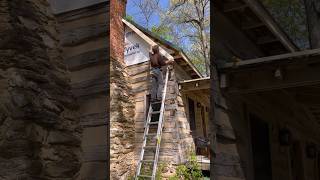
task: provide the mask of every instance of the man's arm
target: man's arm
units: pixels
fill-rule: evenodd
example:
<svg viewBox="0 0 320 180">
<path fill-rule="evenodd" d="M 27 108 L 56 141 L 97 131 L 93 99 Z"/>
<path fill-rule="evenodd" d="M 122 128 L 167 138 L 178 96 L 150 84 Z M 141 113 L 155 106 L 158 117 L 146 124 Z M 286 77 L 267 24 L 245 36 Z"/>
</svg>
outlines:
<svg viewBox="0 0 320 180">
<path fill-rule="evenodd" d="M 162 64 L 165 65 L 172 65 L 174 62 L 174 60 L 168 60 L 166 57 L 162 56 Z"/>
</svg>

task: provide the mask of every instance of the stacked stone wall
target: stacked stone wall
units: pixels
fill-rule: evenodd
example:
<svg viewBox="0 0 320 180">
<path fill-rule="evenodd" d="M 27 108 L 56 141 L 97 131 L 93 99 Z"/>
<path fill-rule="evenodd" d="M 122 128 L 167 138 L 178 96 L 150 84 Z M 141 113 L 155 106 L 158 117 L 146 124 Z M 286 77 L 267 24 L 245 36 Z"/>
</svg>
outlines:
<svg viewBox="0 0 320 180">
<path fill-rule="evenodd" d="M 71 91 L 67 70 L 60 55 L 60 51 L 58 44 L 55 18 L 51 13 L 48 2 L 44 0 L 2 0 L 0 3 L 0 34 L 0 179 L 73 179 L 77 174 L 81 165 L 81 136 L 82 130 L 79 125 L 79 120 L 76 113 L 77 105 Z"/>
<path fill-rule="evenodd" d="M 126 0 L 115 0 L 110 2 L 110 53 L 111 57 L 110 62 L 110 179 L 127 179 L 134 174 L 134 135 L 135 131 L 134 126 L 134 109 L 133 98 L 128 76 L 124 64 L 124 25 L 122 22 L 122 18 L 125 14 L 125 10 Z"/>
</svg>

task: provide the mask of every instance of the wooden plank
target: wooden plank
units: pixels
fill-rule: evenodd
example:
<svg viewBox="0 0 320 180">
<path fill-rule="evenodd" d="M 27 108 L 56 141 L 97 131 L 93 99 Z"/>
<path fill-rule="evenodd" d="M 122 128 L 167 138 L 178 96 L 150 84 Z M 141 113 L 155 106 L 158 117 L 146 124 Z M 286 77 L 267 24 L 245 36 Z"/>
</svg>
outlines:
<svg viewBox="0 0 320 180">
<path fill-rule="evenodd" d="M 143 67 L 145 66 L 141 67 L 138 67 L 134 69 L 132 69 L 128 71 L 127 71 L 130 76 L 134 76 L 139 74 L 149 72 L 150 71 L 148 67 Z"/>
<path fill-rule="evenodd" d="M 142 91 L 147 91 L 149 89 L 149 85 L 147 84 L 143 84 L 143 85 L 136 88 L 134 88 L 132 89 L 132 93 L 136 94 L 139 93 L 144 92 Z"/>
<path fill-rule="evenodd" d="M 224 89 L 224 92 L 229 93 L 243 94 L 250 93 L 254 93 L 273 90 L 290 88 L 307 86 L 316 85 L 320 85 L 320 66 L 306 66 L 296 65 L 292 67 L 291 66 L 287 67 L 285 73 L 284 78 L 279 80 L 274 75 L 274 70 L 270 69 L 262 67 L 262 68 L 249 71 L 244 71 L 227 75 L 233 77 L 231 80 L 229 77 L 230 85 L 228 88 Z M 251 73 L 254 72 L 254 75 Z"/>
<path fill-rule="evenodd" d="M 106 145 L 97 145 L 93 146 L 84 146 L 83 149 L 83 161 L 85 162 L 102 161 L 106 161 L 108 157 L 106 153 L 107 151 L 108 146 Z"/>
<path fill-rule="evenodd" d="M 130 82 L 132 83 L 132 84 L 144 82 L 148 83 L 149 77 L 147 76 L 141 76 L 143 77 L 131 78 Z"/>
<path fill-rule="evenodd" d="M 260 1 L 254 0 L 243 0 L 252 10 L 260 19 L 261 21 L 265 23 L 268 28 L 281 42 L 290 52 L 294 52 L 298 50 L 298 49 L 292 42 L 288 37 L 284 31 L 278 26 L 274 19 L 271 15 L 263 6 Z"/>
<path fill-rule="evenodd" d="M 107 83 L 107 77 L 108 76 L 104 75 L 103 76 L 92 79 L 78 83 L 76 83 L 72 84 L 72 92 L 73 92 L 75 96 L 79 97 L 83 96 L 87 96 L 93 94 L 102 93 L 106 93 L 109 86 Z"/>
<path fill-rule="evenodd" d="M 259 38 L 256 40 L 256 43 L 260 45 L 276 42 L 279 41 L 278 39 L 274 37 L 264 36 Z"/>
<path fill-rule="evenodd" d="M 80 116 L 81 125 L 84 127 L 94 127 L 99 126 L 106 125 L 109 123 L 107 122 L 108 116 L 109 114 L 107 112 L 103 112 L 101 113 L 93 113 Z"/>
<path fill-rule="evenodd" d="M 108 55 L 109 53 L 109 48 L 102 48 L 100 49 L 99 49 L 83 53 L 66 59 L 66 61 L 65 61 L 67 65 L 69 70 L 73 71 L 88 67 L 89 66 L 97 65 L 106 64 L 109 59 Z"/>
<path fill-rule="evenodd" d="M 109 32 L 109 25 L 108 25 L 104 22 L 102 23 L 95 24 L 91 25 L 88 25 L 74 29 L 70 30 L 66 30 L 62 31 L 60 36 L 61 42 L 63 46 L 74 46 L 83 43 L 87 41 L 93 40 L 98 37 L 102 36 L 106 36 L 107 38 L 107 32 Z"/>
<path fill-rule="evenodd" d="M 314 56 L 319 57 L 320 57 L 320 47 L 319 49 L 315 49 L 302 51 L 290 53 L 283 54 L 279 55 L 271 56 L 260 58 L 253 59 L 241 61 L 234 63 L 227 63 L 223 65 L 219 66 L 220 71 L 221 70 L 230 68 L 234 68 L 240 66 L 252 65 L 254 64 L 267 63 L 279 61 L 287 59 L 287 60 L 291 59 L 289 60 L 300 58 L 304 58 L 301 60 L 305 59 L 304 57 Z"/>
<path fill-rule="evenodd" d="M 252 22 L 248 23 L 249 22 L 242 24 L 241 28 L 244 30 L 248 30 L 261 27 L 265 26 L 266 25 L 261 22 Z"/>
<path fill-rule="evenodd" d="M 210 80 L 203 80 L 205 81 L 201 81 L 187 82 L 178 84 L 180 85 L 180 92 L 185 93 L 191 91 L 196 91 L 206 89 L 210 89 Z"/>
<path fill-rule="evenodd" d="M 65 13 L 57 14 L 56 15 L 57 18 L 59 23 L 62 23 L 75 20 L 84 18 L 101 14 L 109 15 L 109 3 L 102 3 L 94 6 L 86 7 L 88 8 L 83 8 L 78 10 L 70 11 Z M 107 21 L 109 21 L 109 18 L 106 18 Z M 108 24 L 110 23 L 105 22 Z M 107 15 L 106 17 L 108 17 Z"/>
<path fill-rule="evenodd" d="M 240 10 L 244 10 L 243 9 L 248 7 L 248 5 L 243 3 L 240 2 L 242 1 L 232 1 L 234 2 L 224 3 L 223 6 L 223 11 L 226 12 L 231 12 Z"/>
<path fill-rule="evenodd" d="M 181 54 L 179 55 L 183 57 L 183 58 L 189 65 L 196 74 L 197 78 L 201 78 L 203 76 L 201 74 L 190 61 L 187 57 L 183 52 L 178 53 Z"/>
</svg>

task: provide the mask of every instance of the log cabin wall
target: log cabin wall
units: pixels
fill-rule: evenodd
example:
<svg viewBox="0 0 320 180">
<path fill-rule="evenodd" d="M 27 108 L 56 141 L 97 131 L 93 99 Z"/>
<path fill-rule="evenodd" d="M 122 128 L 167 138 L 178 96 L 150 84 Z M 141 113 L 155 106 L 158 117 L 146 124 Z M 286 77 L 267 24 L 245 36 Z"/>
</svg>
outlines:
<svg viewBox="0 0 320 180">
<path fill-rule="evenodd" d="M 303 179 L 318 179 L 319 165 L 316 158 L 308 158 L 306 147 L 310 143 L 319 144 L 319 135 L 315 135 L 316 127 L 312 128 L 312 123 L 300 109 L 295 109 L 293 103 L 289 105 L 290 100 L 285 98 L 286 96 L 279 93 L 272 93 L 259 94 L 230 96 L 227 100 L 228 107 L 227 112 L 228 116 L 222 116 L 217 123 L 223 130 L 218 138 L 218 145 L 216 157 L 216 169 L 215 176 L 221 178 L 231 177 L 235 179 L 255 180 L 255 169 L 253 153 L 253 144 L 252 139 L 254 135 L 252 133 L 252 122 L 249 121 L 253 116 L 259 119 L 267 125 L 269 134 L 269 138 L 271 169 L 271 175 L 270 179 L 286 179 L 296 177 Z M 292 135 L 292 145 L 281 145 L 279 141 L 279 131 L 284 128 L 288 128 Z"/>
<path fill-rule="evenodd" d="M 201 137 L 202 138 L 206 138 L 208 137 L 209 127 L 209 114 L 208 110 L 209 104 L 207 103 L 210 99 L 203 100 L 208 97 L 204 96 L 200 93 L 195 92 L 193 93 L 180 93 L 179 97 L 182 99 L 181 104 L 180 106 L 183 107 L 187 117 L 189 123 L 190 125 L 190 110 L 188 107 L 189 100 L 190 98 L 193 102 L 194 106 L 195 118 L 195 129 L 191 131 L 193 138 Z"/>
<path fill-rule="evenodd" d="M 109 158 L 106 152 L 108 152 L 107 141 L 107 109 L 107 71 L 109 67 L 107 63 L 108 59 L 109 43 L 108 45 L 109 37 L 108 33 L 109 31 L 109 1 L 101 3 L 90 4 L 80 8 L 60 13 L 56 15 L 58 19 L 60 34 L 60 39 L 63 50 L 63 56 L 71 73 L 70 74 L 73 91 L 77 98 L 80 106 L 79 110 L 82 127 L 84 128 L 82 141 L 83 157 L 83 164 L 80 173 L 80 179 L 105 179 L 108 177 L 107 172 L 107 160 Z"/>
<path fill-rule="evenodd" d="M 189 150 L 194 150 L 194 143 L 192 138 L 185 108 L 181 93 L 179 92 L 178 85 L 178 80 L 183 79 L 191 79 L 178 65 L 175 65 L 168 83 L 166 99 L 165 121 L 161 143 L 160 156 L 160 162 L 166 162 L 172 165 L 176 165 L 186 161 Z M 136 65 L 128 66 L 127 71 L 130 77 L 130 81 L 135 102 L 135 131 L 136 129 L 135 138 L 135 159 L 138 160 L 140 154 L 143 137 L 144 127 L 144 123 L 146 119 L 148 106 L 147 96 L 149 93 L 150 88 L 149 77 L 149 62 L 144 62 Z"/>
</svg>

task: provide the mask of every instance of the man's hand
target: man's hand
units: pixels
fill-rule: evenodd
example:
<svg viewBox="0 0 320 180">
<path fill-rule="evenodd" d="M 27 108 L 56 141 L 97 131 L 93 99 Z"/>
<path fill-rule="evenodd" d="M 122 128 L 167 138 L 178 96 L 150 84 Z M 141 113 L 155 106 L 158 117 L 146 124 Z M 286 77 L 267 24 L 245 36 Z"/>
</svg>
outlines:
<svg viewBox="0 0 320 180">
<path fill-rule="evenodd" d="M 168 65 L 173 65 L 174 64 L 174 60 L 167 60 L 166 63 Z"/>
</svg>

